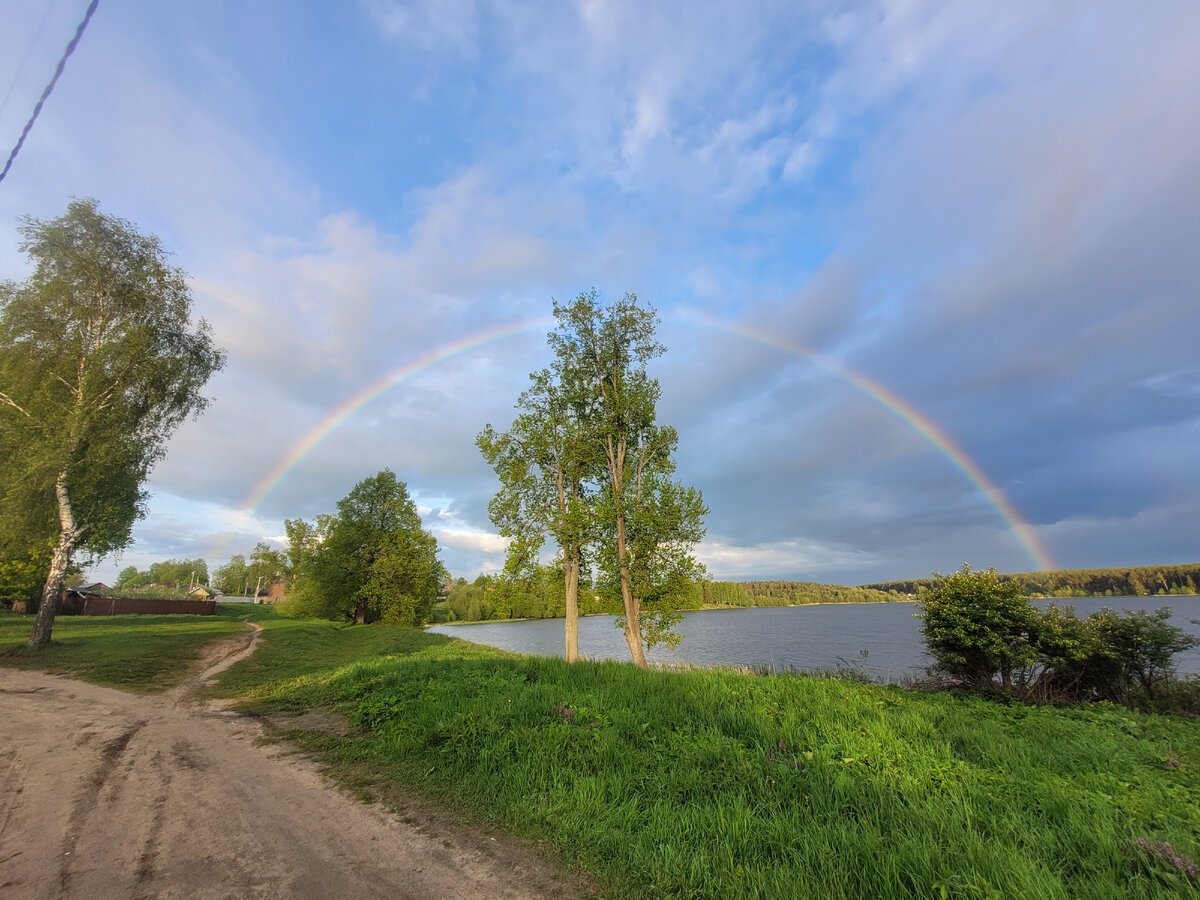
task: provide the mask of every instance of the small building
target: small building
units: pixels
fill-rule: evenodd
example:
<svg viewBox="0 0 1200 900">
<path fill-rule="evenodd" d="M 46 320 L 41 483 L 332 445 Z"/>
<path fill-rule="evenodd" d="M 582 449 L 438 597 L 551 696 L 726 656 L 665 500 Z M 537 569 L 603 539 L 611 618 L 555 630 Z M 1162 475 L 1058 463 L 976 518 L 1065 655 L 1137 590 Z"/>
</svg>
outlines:
<svg viewBox="0 0 1200 900">
<path fill-rule="evenodd" d="M 277 578 L 269 586 L 259 591 L 256 601 L 260 604 L 274 605 L 284 599 L 288 585 L 288 579 L 284 578 Z"/>
<path fill-rule="evenodd" d="M 187 597 L 204 600 L 211 599 L 219 599 L 224 596 L 223 592 L 217 589 L 206 586 L 199 586 L 188 593 Z"/>
</svg>

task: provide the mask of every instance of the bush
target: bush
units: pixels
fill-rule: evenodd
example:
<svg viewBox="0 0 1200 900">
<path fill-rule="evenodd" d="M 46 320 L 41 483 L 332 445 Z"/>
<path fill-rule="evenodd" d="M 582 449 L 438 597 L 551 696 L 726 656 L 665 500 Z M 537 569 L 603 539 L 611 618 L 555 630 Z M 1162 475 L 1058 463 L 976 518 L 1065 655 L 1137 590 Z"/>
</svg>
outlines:
<svg viewBox="0 0 1200 900">
<path fill-rule="evenodd" d="M 1013 688 L 1015 676 L 1035 663 L 1038 654 L 1034 642 L 1039 612 L 1030 604 L 1018 582 L 1000 580 L 995 569 L 973 572 L 965 563 L 959 572 L 940 577 L 935 587 L 922 595 L 920 601 L 923 637 L 934 660 L 934 670 L 978 689 L 994 687 L 997 675 L 1003 688 Z"/>
<path fill-rule="evenodd" d="M 1052 605 L 1041 613 L 1026 599 L 1018 581 L 1001 581 L 994 570 L 974 573 L 966 565 L 956 574 L 940 577 L 934 588 L 921 596 L 922 633 L 934 662 L 931 671 L 978 690 L 1001 688 L 1023 698 L 1043 701 L 1106 700 L 1133 707 L 1193 714 L 1200 703 L 1198 682 L 1175 679 L 1173 656 L 1200 644 L 1199 640 L 1169 622 L 1171 609 L 1117 613 L 1107 607 L 1080 621 L 1070 606 L 1062 610 Z"/>
<path fill-rule="evenodd" d="M 1098 697 L 1130 705 L 1143 699 L 1152 705 L 1161 686 L 1172 679 L 1174 674 L 1173 658 L 1175 654 L 1196 646 L 1200 641 L 1169 622 L 1171 610 L 1165 606 L 1150 614 L 1144 611 L 1129 612 L 1122 616 L 1106 608 L 1090 616 L 1085 623 L 1093 641 L 1093 653 L 1087 673 L 1087 684 Z"/>
</svg>

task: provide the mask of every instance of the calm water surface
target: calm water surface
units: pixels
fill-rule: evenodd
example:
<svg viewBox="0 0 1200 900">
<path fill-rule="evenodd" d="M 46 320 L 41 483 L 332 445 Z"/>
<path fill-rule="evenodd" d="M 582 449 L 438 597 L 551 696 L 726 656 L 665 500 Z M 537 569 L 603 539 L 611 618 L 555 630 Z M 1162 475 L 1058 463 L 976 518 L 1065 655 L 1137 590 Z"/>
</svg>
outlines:
<svg viewBox="0 0 1200 900">
<path fill-rule="evenodd" d="M 771 666 L 780 669 L 832 669 L 844 664 L 858 666 L 877 679 L 888 680 L 919 674 L 931 661 L 924 651 L 913 602 L 894 602 L 729 610 L 709 610 L 686 613 L 678 629 L 685 638 L 674 652 L 655 647 L 648 657 L 655 662 L 688 662 L 703 665 Z M 515 652 L 563 656 L 563 619 L 540 620 L 433 626 L 427 630 Z M 1107 605 L 1115 610 L 1173 608 L 1173 623 L 1200 638 L 1200 627 L 1189 620 L 1200 619 L 1200 596 L 1077 598 L 1070 601 L 1081 618 Z M 629 660 L 629 652 L 612 616 L 593 616 L 580 619 L 579 638 L 580 652 L 588 658 Z M 1200 648 L 1175 657 L 1180 674 L 1200 674 Z M 1034 601 L 1042 607 L 1047 601 Z"/>
</svg>

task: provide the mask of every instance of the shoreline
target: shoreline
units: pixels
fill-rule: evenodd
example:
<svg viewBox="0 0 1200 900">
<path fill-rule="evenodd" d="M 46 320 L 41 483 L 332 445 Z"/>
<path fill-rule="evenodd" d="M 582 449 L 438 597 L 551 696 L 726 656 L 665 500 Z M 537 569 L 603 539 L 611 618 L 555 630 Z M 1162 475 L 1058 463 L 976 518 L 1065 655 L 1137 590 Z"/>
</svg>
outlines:
<svg viewBox="0 0 1200 900">
<path fill-rule="evenodd" d="M 814 607 L 845 607 L 859 605 L 879 605 L 893 603 L 918 603 L 917 597 L 897 597 L 889 600 L 860 600 L 840 602 L 821 601 L 817 602 L 754 606 L 714 605 L 678 610 L 682 613 L 712 611 L 744 611 L 748 610 Z M 1071 605 L 1069 601 L 1099 599 L 1106 600 L 1151 599 L 1165 601 L 1173 597 L 1198 598 L 1199 594 L 1124 595 L 1111 597 L 1094 594 L 1076 597 L 1029 596 L 1029 601 L 1068 601 L 1059 606 Z M 505 619 L 494 618 L 481 620 L 426 623 L 422 625 L 422 629 L 438 626 L 461 626 L 499 623 L 564 620 L 565 616 L 560 615 L 540 618 L 528 617 Z M 621 613 L 595 613 L 582 615 L 580 619 L 604 616 L 617 616 Z"/>
</svg>

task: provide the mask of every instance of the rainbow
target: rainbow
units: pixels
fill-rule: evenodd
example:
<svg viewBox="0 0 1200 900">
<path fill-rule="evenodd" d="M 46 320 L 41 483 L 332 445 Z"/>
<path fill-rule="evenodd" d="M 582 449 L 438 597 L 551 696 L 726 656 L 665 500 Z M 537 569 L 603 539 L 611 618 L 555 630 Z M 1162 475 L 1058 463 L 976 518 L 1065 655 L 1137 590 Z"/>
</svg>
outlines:
<svg viewBox="0 0 1200 900">
<path fill-rule="evenodd" d="M 918 409 L 882 385 L 853 370 L 836 360 L 791 340 L 741 324 L 720 321 L 698 311 L 687 311 L 680 316 L 686 322 L 726 334 L 742 337 L 806 359 L 860 391 L 922 436 L 950 461 L 980 492 L 1001 518 L 1038 569 L 1051 570 L 1055 568 L 1052 558 L 1035 531 L 1023 518 L 1001 490 L 941 428 Z M 250 492 L 240 505 L 239 526 L 244 525 L 263 501 L 312 451 L 349 418 L 380 395 L 435 365 L 482 346 L 539 327 L 554 327 L 553 318 L 539 318 L 500 326 L 471 335 L 433 350 L 388 372 L 349 397 L 305 433 Z"/>
<path fill-rule="evenodd" d="M 912 405 L 882 385 L 847 367 L 838 361 L 792 340 L 741 324 L 720 321 L 698 311 L 689 310 L 683 316 L 684 320 L 723 333 L 739 336 L 805 358 L 862 392 L 918 433 L 938 450 L 976 487 L 1000 516 L 1021 546 L 1039 570 L 1052 570 L 1057 567 L 1033 527 L 1027 523 L 1001 490 L 963 450 L 933 421 Z"/>
<path fill-rule="evenodd" d="M 349 418 L 379 396 L 431 367 L 479 347 L 540 327 L 550 327 L 555 323 L 552 318 L 543 317 L 504 325 L 471 335 L 433 350 L 390 371 L 347 398 L 305 433 L 250 492 L 240 505 L 240 523 L 244 524 L 272 491 L 322 442 Z"/>
</svg>

